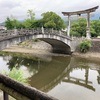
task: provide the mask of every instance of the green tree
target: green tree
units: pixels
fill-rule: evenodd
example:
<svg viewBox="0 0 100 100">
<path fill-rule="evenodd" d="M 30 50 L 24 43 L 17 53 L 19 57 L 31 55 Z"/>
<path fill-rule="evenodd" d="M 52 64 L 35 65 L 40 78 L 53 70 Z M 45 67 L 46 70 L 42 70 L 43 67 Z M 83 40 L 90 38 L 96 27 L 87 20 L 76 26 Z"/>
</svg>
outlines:
<svg viewBox="0 0 100 100">
<path fill-rule="evenodd" d="M 27 11 L 28 15 L 29 18 L 25 19 L 22 23 L 23 28 L 32 28 L 33 24 L 35 21 L 35 13 L 31 10 L 29 10 Z"/>
<path fill-rule="evenodd" d="M 8 17 L 7 16 L 5 23 L 5 27 L 7 27 L 7 29 L 12 29 L 13 28 L 11 19 Z"/>
<path fill-rule="evenodd" d="M 23 28 L 31 28 L 32 26 L 32 21 L 29 19 L 27 19 L 23 21 L 22 24 Z"/>
<path fill-rule="evenodd" d="M 11 15 L 11 18 L 7 17 L 5 23 L 5 28 L 6 26 L 8 30 L 9 29 L 20 28 L 21 27 L 21 23 L 13 17 Z"/>
<path fill-rule="evenodd" d="M 82 18 L 79 18 L 78 21 L 72 23 L 71 28 L 71 35 L 76 36 L 85 36 L 86 34 L 86 19 Z"/>
<path fill-rule="evenodd" d="M 94 30 L 93 29 L 94 33 L 91 35 L 96 36 L 100 36 L 100 20 L 95 20 L 91 21 L 91 26 Z"/>
<path fill-rule="evenodd" d="M 76 36 L 86 36 L 86 30 L 87 22 L 85 18 L 79 18 L 78 21 L 72 23 L 71 28 L 71 35 Z M 90 24 L 90 33 L 92 37 L 95 37 L 99 35 L 100 31 L 100 22 L 98 21 L 91 21 Z"/>
<path fill-rule="evenodd" d="M 32 20 L 36 19 L 35 18 L 35 14 L 32 10 L 28 10 L 27 13 L 28 13 L 28 17 Z"/>
<path fill-rule="evenodd" d="M 43 18 L 41 19 L 42 21 L 43 26 L 46 28 L 51 28 L 55 29 L 60 30 L 63 28 L 65 28 L 65 26 L 64 22 L 61 18 L 60 16 L 53 12 L 47 12 L 42 14 Z"/>
<path fill-rule="evenodd" d="M 81 34 L 79 32 L 80 27 L 78 22 L 73 22 L 71 26 L 71 35 L 76 36 L 81 36 Z"/>
<path fill-rule="evenodd" d="M 43 26 L 43 22 L 40 18 L 40 20 L 35 20 L 33 24 L 32 22 L 32 28 L 41 28 Z"/>
</svg>

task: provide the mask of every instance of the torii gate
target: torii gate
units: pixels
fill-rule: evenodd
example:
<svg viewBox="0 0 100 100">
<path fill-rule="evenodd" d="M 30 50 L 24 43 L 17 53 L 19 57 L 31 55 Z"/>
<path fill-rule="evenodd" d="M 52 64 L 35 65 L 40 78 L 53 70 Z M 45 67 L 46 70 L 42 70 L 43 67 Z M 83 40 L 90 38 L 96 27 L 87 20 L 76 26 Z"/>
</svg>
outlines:
<svg viewBox="0 0 100 100">
<path fill-rule="evenodd" d="M 90 31 L 90 14 L 91 12 L 95 12 L 96 10 L 96 8 L 97 10 L 99 6 L 98 6 L 88 9 L 80 11 L 70 12 L 63 12 L 61 13 L 65 16 L 68 16 L 68 23 L 67 32 L 67 36 L 70 36 L 70 16 L 73 15 L 79 15 L 80 17 L 81 14 L 85 14 L 86 12 L 87 16 L 87 23 L 86 36 L 87 39 L 90 39 L 91 36 Z"/>
</svg>

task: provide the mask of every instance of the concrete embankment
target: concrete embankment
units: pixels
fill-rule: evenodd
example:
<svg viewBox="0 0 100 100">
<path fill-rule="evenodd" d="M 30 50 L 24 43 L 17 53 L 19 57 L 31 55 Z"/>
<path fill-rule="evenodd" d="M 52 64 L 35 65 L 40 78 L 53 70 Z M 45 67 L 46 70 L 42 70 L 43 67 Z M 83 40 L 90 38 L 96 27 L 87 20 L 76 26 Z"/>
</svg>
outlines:
<svg viewBox="0 0 100 100">
<path fill-rule="evenodd" d="M 72 55 L 74 56 L 83 57 L 84 58 L 88 58 L 95 59 L 100 61 L 100 39 L 92 39 L 92 46 L 87 53 L 82 53 L 79 51 L 79 47 Z"/>
</svg>

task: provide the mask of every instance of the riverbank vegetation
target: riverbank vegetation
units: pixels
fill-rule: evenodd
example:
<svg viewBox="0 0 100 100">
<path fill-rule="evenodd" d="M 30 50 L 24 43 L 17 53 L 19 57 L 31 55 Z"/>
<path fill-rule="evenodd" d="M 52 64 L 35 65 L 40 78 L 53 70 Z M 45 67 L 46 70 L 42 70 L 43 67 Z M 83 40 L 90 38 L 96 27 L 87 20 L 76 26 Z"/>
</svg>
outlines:
<svg viewBox="0 0 100 100">
<path fill-rule="evenodd" d="M 8 76 L 9 77 L 15 80 L 24 84 L 28 84 L 28 82 L 27 77 L 26 79 L 23 72 L 24 71 L 16 68 L 16 67 L 12 67 L 14 68 L 8 72 L 9 71 L 4 71 L 2 72 L 3 74 Z"/>
<path fill-rule="evenodd" d="M 85 53 L 88 51 L 89 51 L 89 50 L 92 45 L 91 41 L 89 40 L 84 40 L 79 44 L 80 52 Z"/>
</svg>

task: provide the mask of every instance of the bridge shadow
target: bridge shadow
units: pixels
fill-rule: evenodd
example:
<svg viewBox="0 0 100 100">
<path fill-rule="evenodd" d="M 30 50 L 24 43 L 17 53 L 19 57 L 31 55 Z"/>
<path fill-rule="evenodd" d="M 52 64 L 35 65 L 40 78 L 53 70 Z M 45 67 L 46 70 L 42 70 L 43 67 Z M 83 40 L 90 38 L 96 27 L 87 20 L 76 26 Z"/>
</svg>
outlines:
<svg viewBox="0 0 100 100">
<path fill-rule="evenodd" d="M 61 41 L 55 39 L 47 38 L 39 38 L 39 39 L 48 43 L 52 46 L 53 50 L 51 51 L 54 53 L 67 54 L 71 54 L 71 50 L 70 46 Z"/>
</svg>

